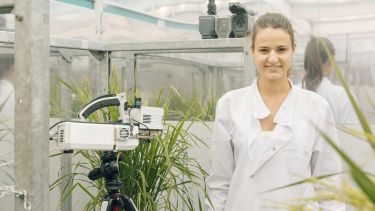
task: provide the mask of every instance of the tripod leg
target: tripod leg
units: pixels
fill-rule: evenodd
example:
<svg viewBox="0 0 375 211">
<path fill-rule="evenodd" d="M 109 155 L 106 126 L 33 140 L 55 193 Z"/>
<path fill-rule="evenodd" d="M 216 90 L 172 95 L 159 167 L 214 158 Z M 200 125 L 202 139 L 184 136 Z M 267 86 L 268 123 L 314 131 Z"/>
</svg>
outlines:
<svg viewBox="0 0 375 211">
<path fill-rule="evenodd" d="M 124 210 L 120 208 L 122 208 L 121 203 L 119 200 L 113 199 L 109 199 L 108 204 L 108 206 L 106 207 L 107 208 L 100 211 L 122 211 Z M 125 211 L 128 211 L 126 208 Z"/>
<path fill-rule="evenodd" d="M 127 211 L 138 211 L 138 210 L 135 205 L 131 198 L 130 198 L 126 196 L 123 197 L 123 198 L 125 209 Z"/>
<path fill-rule="evenodd" d="M 109 202 L 108 200 L 103 200 L 103 202 L 102 202 L 100 211 L 107 211 L 108 206 Z"/>
</svg>

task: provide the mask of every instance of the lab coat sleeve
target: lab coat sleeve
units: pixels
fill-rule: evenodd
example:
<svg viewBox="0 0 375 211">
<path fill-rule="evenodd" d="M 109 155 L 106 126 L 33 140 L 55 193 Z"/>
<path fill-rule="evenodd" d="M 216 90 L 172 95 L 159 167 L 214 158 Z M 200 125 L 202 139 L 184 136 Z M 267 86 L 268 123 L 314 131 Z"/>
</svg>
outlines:
<svg viewBox="0 0 375 211">
<path fill-rule="evenodd" d="M 317 134 L 317 138 L 314 144 L 313 149 L 311 163 L 312 176 L 316 177 L 333 173 L 338 173 L 342 171 L 341 160 L 339 155 L 329 144 L 318 131 Z M 334 142 L 337 146 L 339 143 L 338 136 L 334 121 L 333 115 L 331 110 L 328 106 L 324 106 L 320 109 L 322 114 L 318 118 L 318 128 L 328 135 Z M 345 211 L 345 204 L 340 202 L 334 201 L 326 201 L 319 204 L 322 210 L 326 210 Z M 328 181 L 331 182 L 339 188 L 341 188 L 341 181 L 340 176 L 334 176 L 330 177 Z M 314 187 L 317 192 L 321 188 L 325 188 L 315 183 Z"/>
<path fill-rule="evenodd" d="M 208 199 L 206 199 L 206 207 L 208 211 L 223 211 L 226 203 L 230 184 L 231 178 L 233 174 L 235 165 L 234 162 L 233 148 L 231 142 L 231 129 L 233 125 L 230 117 L 229 106 L 225 104 L 229 102 L 221 98 L 217 104 L 215 122 L 210 149 L 211 153 L 211 172 L 207 182 L 208 191 L 208 195 L 212 203 L 212 207 Z"/>
</svg>

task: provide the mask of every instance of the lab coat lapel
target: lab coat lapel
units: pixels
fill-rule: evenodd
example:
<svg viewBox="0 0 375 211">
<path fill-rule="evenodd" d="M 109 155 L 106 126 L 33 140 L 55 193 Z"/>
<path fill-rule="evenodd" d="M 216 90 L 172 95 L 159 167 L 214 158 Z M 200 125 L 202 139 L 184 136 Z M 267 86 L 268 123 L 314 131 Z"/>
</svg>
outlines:
<svg viewBox="0 0 375 211">
<path fill-rule="evenodd" d="M 292 87 L 287 97 L 283 103 L 280 107 L 273 121 L 277 124 L 274 130 L 274 137 L 278 137 L 271 141 L 270 145 L 262 156 L 257 163 L 256 160 L 249 152 L 249 156 L 254 168 L 252 170 L 252 175 L 259 169 L 280 150 L 284 146 L 292 140 L 293 135 L 293 131 L 291 121 L 292 116 L 290 109 L 293 103 L 294 90 L 293 85 L 291 81 L 289 81 Z M 259 98 L 257 97 L 254 98 L 253 103 L 253 113 L 252 130 L 258 132 L 252 133 L 251 140 L 249 140 L 249 147 L 261 130 L 259 119 L 261 119 L 269 115 L 269 111 L 270 112 L 260 96 L 258 89 L 256 83 L 254 88 L 256 88 L 254 96 L 259 95 Z M 255 99 L 259 99 L 261 101 L 255 100 Z"/>
<path fill-rule="evenodd" d="M 261 132 L 261 128 L 259 120 L 264 118 L 270 114 L 269 110 L 262 99 L 257 86 L 257 80 L 256 78 L 251 86 L 250 93 L 250 100 L 252 111 L 252 113 L 248 114 L 249 119 L 250 117 L 249 135 L 247 141 L 248 139 L 248 149 L 250 149 L 251 146 L 254 140 L 259 134 Z M 251 163 L 253 167 L 255 167 L 257 160 L 250 152 L 250 150 L 249 150 L 248 150 L 249 158 Z"/>
<path fill-rule="evenodd" d="M 251 122 L 251 124 L 250 131 L 248 139 L 248 153 L 251 165 L 252 165 L 254 169 L 257 161 L 257 158 L 252 155 L 251 152 L 250 148 L 255 139 L 259 134 L 261 130 L 261 128 L 258 120 L 257 119 L 253 119 Z"/>
</svg>

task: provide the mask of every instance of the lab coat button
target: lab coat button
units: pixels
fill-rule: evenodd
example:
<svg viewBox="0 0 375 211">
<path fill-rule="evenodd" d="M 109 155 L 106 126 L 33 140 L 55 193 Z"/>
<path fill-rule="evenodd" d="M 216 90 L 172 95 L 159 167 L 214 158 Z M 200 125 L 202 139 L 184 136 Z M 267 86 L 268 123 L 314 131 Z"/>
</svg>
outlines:
<svg viewBox="0 0 375 211">
<path fill-rule="evenodd" d="M 272 147 L 272 151 L 275 151 L 276 149 L 276 147 Z"/>
<path fill-rule="evenodd" d="M 254 178 L 254 174 L 252 174 L 251 173 L 250 178 Z"/>
</svg>

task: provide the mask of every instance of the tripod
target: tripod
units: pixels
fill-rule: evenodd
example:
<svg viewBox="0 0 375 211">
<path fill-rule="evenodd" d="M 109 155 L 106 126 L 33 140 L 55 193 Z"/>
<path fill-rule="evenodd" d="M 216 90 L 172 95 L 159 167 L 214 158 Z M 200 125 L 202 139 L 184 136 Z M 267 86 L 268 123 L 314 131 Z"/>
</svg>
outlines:
<svg viewBox="0 0 375 211">
<path fill-rule="evenodd" d="M 105 186 L 107 190 L 107 194 L 103 197 L 103 201 L 101 207 L 101 211 L 138 211 L 133 202 L 129 197 L 120 193 L 120 189 L 122 186 L 122 182 L 118 178 L 118 174 L 117 153 L 110 151 L 105 151 L 103 155 L 100 156 L 101 162 L 102 160 L 101 166 L 90 171 L 88 175 L 89 179 L 96 180 L 103 177 L 105 181 Z"/>
</svg>

